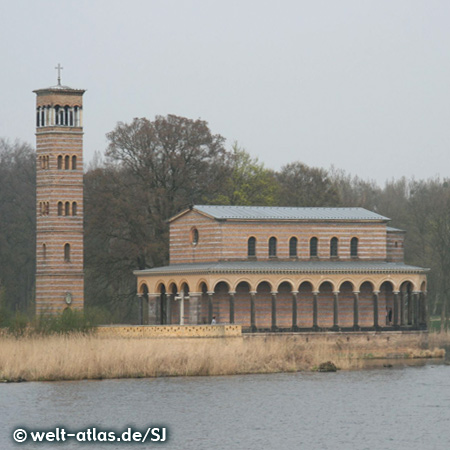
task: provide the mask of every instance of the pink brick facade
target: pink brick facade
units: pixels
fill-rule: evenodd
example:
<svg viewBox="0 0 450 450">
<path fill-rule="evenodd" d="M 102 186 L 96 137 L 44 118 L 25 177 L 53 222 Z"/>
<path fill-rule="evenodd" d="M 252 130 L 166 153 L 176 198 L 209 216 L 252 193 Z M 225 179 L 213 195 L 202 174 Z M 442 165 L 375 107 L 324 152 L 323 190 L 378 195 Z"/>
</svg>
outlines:
<svg viewBox="0 0 450 450">
<path fill-rule="evenodd" d="M 68 306 L 78 309 L 83 308 L 84 302 L 83 249 L 83 140 L 82 117 L 82 96 L 85 91 L 70 89 L 60 85 L 53 88 L 37 90 L 36 129 L 37 181 L 37 200 L 36 295 L 36 309 L 38 313 L 46 313 L 62 311 Z"/>
</svg>

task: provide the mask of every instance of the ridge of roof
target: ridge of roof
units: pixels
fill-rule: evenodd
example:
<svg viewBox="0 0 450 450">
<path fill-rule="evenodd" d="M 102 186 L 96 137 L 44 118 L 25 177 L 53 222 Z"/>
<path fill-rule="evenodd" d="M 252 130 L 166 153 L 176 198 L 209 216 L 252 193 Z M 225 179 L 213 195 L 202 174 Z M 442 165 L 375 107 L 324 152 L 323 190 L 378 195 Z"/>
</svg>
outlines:
<svg viewBox="0 0 450 450">
<path fill-rule="evenodd" d="M 218 220 L 336 220 L 389 221 L 390 219 L 384 216 L 360 207 L 285 207 L 263 206 L 241 206 L 219 205 L 194 205 L 168 220 L 172 221 L 188 212 L 190 210 L 195 210 L 202 214 Z"/>
</svg>

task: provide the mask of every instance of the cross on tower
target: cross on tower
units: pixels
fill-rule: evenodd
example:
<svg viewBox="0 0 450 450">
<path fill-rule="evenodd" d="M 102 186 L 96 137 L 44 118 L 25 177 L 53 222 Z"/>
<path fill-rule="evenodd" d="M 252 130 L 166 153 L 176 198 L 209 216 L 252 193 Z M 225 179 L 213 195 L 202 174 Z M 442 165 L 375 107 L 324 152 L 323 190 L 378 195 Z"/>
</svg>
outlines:
<svg viewBox="0 0 450 450">
<path fill-rule="evenodd" d="M 58 70 L 58 86 L 62 85 L 61 84 L 61 71 L 63 68 L 60 64 L 59 62 L 58 65 L 58 66 L 54 68 L 57 70 Z"/>
</svg>

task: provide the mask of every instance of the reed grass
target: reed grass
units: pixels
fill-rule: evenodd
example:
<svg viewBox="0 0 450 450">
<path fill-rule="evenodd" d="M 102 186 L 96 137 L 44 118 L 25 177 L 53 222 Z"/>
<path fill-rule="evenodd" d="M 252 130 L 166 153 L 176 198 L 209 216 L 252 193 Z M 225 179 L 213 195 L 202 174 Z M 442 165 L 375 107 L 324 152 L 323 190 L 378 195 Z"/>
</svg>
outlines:
<svg viewBox="0 0 450 450">
<path fill-rule="evenodd" d="M 335 344 L 317 343 L 302 343 L 288 337 L 252 339 L 235 338 L 221 339 L 142 339 L 100 338 L 93 335 L 74 334 L 66 335 L 16 337 L 6 336 L 0 337 L 0 379 L 10 381 L 41 381 L 176 376 L 230 375 L 237 374 L 287 372 L 310 370 L 329 359 L 340 369 L 356 369 L 361 367 L 361 361 L 355 358 L 351 352 L 337 348 Z"/>
<path fill-rule="evenodd" d="M 428 341 L 429 339 L 429 344 L 430 348 L 434 348 L 434 347 L 438 348 L 447 346 L 448 348 L 450 345 L 450 330 L 445 330 L 447 331 L 437 331 L 431 332 L 430 331 Z"/>
</svg>

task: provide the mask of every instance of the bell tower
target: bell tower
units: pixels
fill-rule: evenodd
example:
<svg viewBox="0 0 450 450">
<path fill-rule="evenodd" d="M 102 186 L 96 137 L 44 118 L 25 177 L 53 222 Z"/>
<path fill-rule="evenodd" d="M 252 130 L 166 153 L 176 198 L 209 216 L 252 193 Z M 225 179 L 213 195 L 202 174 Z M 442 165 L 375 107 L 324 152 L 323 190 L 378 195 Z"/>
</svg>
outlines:
<svg viewBox="0 0 450 450">
<path fill-rule="evenodd" d="M 37 243 L 36 266 L 36 313 L 50 313 L 61 312 L 66 308 L 82 309 L 84 304 L 83 239 L 83 131 L 82 114 L 83 110 L 82 99 L 85 90 L 75 89 L 61 85 L 61 67 L 58 63 L 58 85 L 33 91 L 37 95 L 36 110 L 37 196 Z"/>
</svg>

